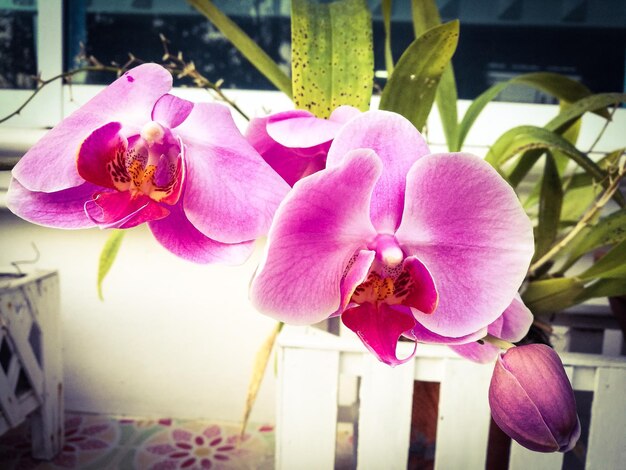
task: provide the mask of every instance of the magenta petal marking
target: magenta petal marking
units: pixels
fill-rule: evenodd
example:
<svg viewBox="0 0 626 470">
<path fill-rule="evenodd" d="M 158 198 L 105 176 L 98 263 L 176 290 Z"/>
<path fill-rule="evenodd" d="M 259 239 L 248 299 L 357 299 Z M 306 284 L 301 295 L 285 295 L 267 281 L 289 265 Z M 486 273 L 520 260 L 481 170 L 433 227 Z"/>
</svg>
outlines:
<svg viewBox="0 0 626 470">
<path fill-rule="evenodd" d="M 337 167 L 323 170 L 298 182 L 279 207 L 269 233 L 266 254 L 251 285 L 250 295 L 254 306 L 262 312 L 282 321 L 297 324 L 308 324 L 323 320 L 337 310 L 342 302 L 341 283 L 346 267 L 356 251 L 364 247 L 369 239 L 373 240 L 376 235 L 368 216 L 372 189 L 381 171 L 380 161 L 373 152 L 365 150 L 355 150 Z"/>
<path fill-rule="evenodd" d="M 128 188 L 130 180 L 125 165 L 125 154 L 129 143 L 119 132 L 123 126 L 118 122 L 111 122 L 93 131 L 85 140 L 80 147 L 76 163 L 78 172 L 84 180 L 102 187 L 112 189 L 122 189 L 123 185 Z"/>
<path fill-rule="evenodd" d="M 170 212 L 166 209 L 145 196 L 132 197 L 130 192 L 109 192 L 107 193 L 97 193 L 93 198 L 85 203 L 84 210 L 88 217 L 101 228 L 130 228 L 148 221 L 160 219 L 166 217 Z"/>
<path fill-rule="evenodd" d="M 157 100 L 152 111 L 151 119 L 160 123 L 170 128 L 174 128 L 180 125 L 190 114 L 194 106 L 192 102 L 182 99 L 170 94 L 165 94 Z"/>
<path fill-rule="evenodd" d="M 216 262 L 228 265 L 238 265 L 243 263 L 251 254 L 254 248 L 254 242 L 250 241 L 236 244 L 226 244 L 214 241 L 204 235 L 191 224 L 182 211 L 182 203 L 171 207 L 169 217 L 147 223 L 157 241 L 168 250 L 179 257 L 197 263 L 211 263 Z"/>
<path fill-rule="evenodd" d="M 76 229 L 94 227 L 95 225 L 85 214 L 84 205 L 100 188 L 90 183 L 84 183 L 79 186 L 51 193 L 37 192 L 31 191 L 23 187 L 16 179 L 12 179 L 6 198 L 6 204 L 11 211 L 20 217 L 30 222 L 46 226 L 67 229 Z"/>
<path fill-rule="evenodd" d="M 436 283 L 439 294 L 439 304 L 434 315 L 416 316 L 427 329 L 443 336 L 459 337 L 472 333 L 492 323 L 508 306 L 525 277 L 534 250 L 532 225 L 512 189 L 489 164 L 477 157 L 466 154 L 427 155 L 415 162 L 407 177 L 407 194 L 402 222 L 396 233 L 397 240 L 408 252 L 417 256 L 428 268 Z"/>
<path fill-rule="evenodd" d="M 345 274 L 341 282 L 341 302 L 339 308 L 331 315 L 334 316 L 340 314 L 348 307 L 352 295 L 358 285 L 362 283 L 366 279 L 376 254 L 374 251 L 366 250 L 361 250 L 353 256 L 345 270 Z"/>
<path fill-rule="evenodd" d="M 409 273 L 411 279 L 411 283 L 408 287 L 408 295 L 402 302 L 402 304 L 416 309 L 422 313 L 429 314 L 436 310 L 438 302 L 438 293 L 433 279 L 430 273 L 424 264 L 414 256 L 405 259 L 403 265 L 403 269 Z M 394 294 L 400 297 L 401 292 Z"/>
<path fill-rule="evenodd" d="M 499 358 L 494 369 L 489 391 L 489 401 L 493 417 L 500 428 L 523 446 L 535 451 L 544 452 L 566 452 L 574 447 L 580 435 L 580 425 L 576 412 L 574 393 L 558 355 L 548 346 L 540 344 L 531 344 L 510 349 Z"/>
<path fill-rule="evenodd" d="M 35 191 L 52 192 L 77 186 L 84 182 L 78 173 L 76 167 L 76 155 L 81 144 L 94 130 L 109 122 L 118 121 L 123 123 L 125 127 L 134 128 L 138 131 L 141 126 L 150 120 L 151 112 L 157 99 L 171 89 L 172 79 L 171 74 L 164 68 L 156 64 L 142 64 L 126 73 L 52 129 L 23 156 L 11 173 L 25 188 Z"/>
<path fill-rule="evenodd" d="M 414 356 L 416 345 L 412 353 L 407 358 L 399 359 L 396 354 L 396 349 L 400 336 L 413 328 L 416 322 L 413 316 L 405 310 L 396 310 L 383 303 L 377 307 L 370 303 L 365 303 L 359 306 L 348 309 L 341 316 L 343 323 L 357 334 L 367 348 L 381 361 L 389 365 L 394 366 L 407 362 Z"/>
<path fill-rule="evenodd" d="M 385 111 L 368 111 L 355 117 L 345 124 L 334 139 L 327 157 L 327 166 L 331 167 L 339 164 L 350 150 L 358 148 L 373 149 L 383 162 L 383 172 L 376 186 L 372 197 L 371 220 L 379 233 L 393 233 L 400 223 L 402 216 L 407 173 L 412 164 L 420 157 L 429 153 L 428 147 L 422 136 L 409 121 L 397 114 Z M 435 204 L 435 199 L 429 199 L 429 203 Z"/>
</svg>

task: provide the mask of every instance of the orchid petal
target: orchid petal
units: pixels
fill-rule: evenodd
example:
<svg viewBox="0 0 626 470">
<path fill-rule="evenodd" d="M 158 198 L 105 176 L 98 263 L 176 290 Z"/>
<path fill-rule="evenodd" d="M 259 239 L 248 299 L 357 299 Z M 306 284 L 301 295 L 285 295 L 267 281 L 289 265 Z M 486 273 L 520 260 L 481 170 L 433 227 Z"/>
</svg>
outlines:
<svg viewBox="0 0 626 470">
<path fill-rule="evenodd" d="M 449 347 L 460 356 L 472 361 L 483 364 L 493 362 L 498 356 L 500 352 L 500 348 L 485 342 L 479 343 L 474 341 L 469 343 L 457 345 L 450 345 Z"/>
<path fill-rule="evenodd" d="M 384 303 L 379 304 L 378 308 L 370 303 L 365 303 L 359 306 L 348 309 L 342 315 L 342 320 L 345 325 L 357 334 L 367 348 L 381 361 L 389 365 L 393 366 L 407 362 L 413 357 L 417 343 L 412 353 L 404 359 L 399 359 L 396 354 L 396 347 L 402 334 L 412 329 L 416 322 L 414 318 L 409 312 L 396 310 Z"/>
<path fill-rule="evenodd" d="M 52 193 L 34 192 L 27 189 L 17 180 L 12 178 L 6 197 L 7 207 L 18 216 L 30 222 L 50 227 L 69 229 L 76 229 L 94 227 L 94 223 L 85 215 L 84 208 L 85 201 L 90 200 L 93 194 L 101 189 L 90 183 L 84 183 L 79 186 Z"/>
<path fill-rule="evenodd" d="M 164 68 L 156 64 L 143 64 L 127 72 L 51 130 L 24 155 L 13 169 L 12 174 L 25 188 L 34 191 L 52 192 L 78 186 L 84 182 L 76 168 L 76 154 L 81 144 L 91 132 L 108 122 L 116 121 L 123 122 L 125 126 L 138 128 L 150 120 L 152 108 L 157 99 L 171 88 L 172 80 L 171 74 Z"/>
<path fill-rule="evenodd" d="M 363 149 L 352 152 L 338 167 L 323 170 L 297 183 L 278 209 L 268 236 L 266 254 L 251 285 L 251 298 L 254 305 L 262 312 L 279 320 L 297 324 L 309 324 L 323 320 L 336 311 L 342 302 L 341 283 L 346 267 L 356 251 L 364 247 L 365 243 L 376 235 L 368 216 L 372 190 L 381 170 L 380 161 L 372 151 Z"/>
<path fill-rule="evenodd" d="M 355 289 L 366 279 L 371 266 L 375 257 L 375 251 L 365 250 L 359 250 L 352 258 L 345 269 L 345 273 L 341 283 L 340 292 L 341 290 L 341 300 L 339 308 L 331 315 L 334 316 L 342 313 L 348 306 Z"/>
<path fill-rule="evenodd" d="M 430 152 L 424 139 L 410 122 L 400 115 L 385 111 L 369 111 L 356 116 L 342 127 L 332 144 L 327 157 L 327 166 L 331 167 L 339 164 L 350 150 L 358 148 L 373 149 L 383 162 L 383 172 L 376 186 L 372 197 L 371 220 L 379 233 L 393 233 L 400 223 L 404 203 L 405 185 L 405 178 L 410 167 L 418 158 Z"/>
<path fill-rule="evenodd" d="M 408 296 L 403 300 L 402 304 L 416 309 L 423 313 L 428 314 L 432 313 L 437 308 L 438 300 L 438 293 L 432 276 L 426 267 L 420 260 L 413 256 L 404 259 L 403 268 L 410 276 L 411 284 L 408 288 Z M 399 296 L 399 293 L 394 294 Z"/>
<path fill-rule="evenodd" d="M 133 197 L 131 193 L 127 191 L 121 192 L 113 191 L 115 192 L 105 192 L 94 195 L 93 199 L 85 202 L 84 209 L 88 217 L 101 228 L 131 228 L 145 222 L 160 219 L 165 217 L 169 214 L 169 210 L 153 201 L 148 196 L 141 196 Z"/>
<path fill-rule="evenodd" d="M 417 342 L 433 344 L 444 344 L 448 345 L 465 344 L 483 338 L 487 333 L 487 327 L 467 335 L 456 337 L 450 337 L 439 335 L 429 330 L 418 322 L 407 336 L 416 340 Z M 413 309 L 413 313 L 415 317 L 415 312 Z"/>
<path fill-rule="evenodd" d="M 435 281 L 439 295 L 439 306 L 432 316 L 415 312 L 417 320 L 432 332 L 445 336 L 459 337 L 476 331 L 493 322 L 508 306 L 525 277 L 534 250 L 532 226 L 511 187 L 497 174 L 495 170 L 480 158 L 465 154 L 442 154 L 423 157 L 414 164 L 407 176 L 407 194 L 402 222 L 396 233 L 397 240 L 408 252 L 417 255 L 429 269 Z"/>
<path fill-rule="evenodd" d="M 266 234 L 276 209 L 289 189 L 288 185 L 274 172 L 244 138 L 236 127 L 228 108 L 218 104 L 200 103 L 195 105 L 188 118 L 178 128 L 178 132 L 186 146 L 187 177 L 186 181 L 184 210 L 187 218 L 198 230 L 211 239 L 224 243 L 236 243 L 252 240 Z"/>
<path fill-rule="evenodd" d="M 499 332 L 493 331 L 489 327 L 489 333 L 506 341 L 515 342 L 521 341 L 527 334 L 534 320 L 533 314 L 526 306 L 518 293 L 509 306 L 503 313 L 501 317 L 502 323 Z"/>
<path fill-rule="evenodd" d="M 311 148 L 329 142 L 334 139 L 339 130 L 343 126 L 343 122 L 332 121 L 328 119 L 317 118 L 313 114 L 303 115 L 301 111 L 291 111 L 278 114 L 269 117 L 267 124 L 267 132 L 270 137 L 278 143 L 289 148 Z"/>
<path fill-rule="evenodd" d="M 361 114 L 361 111 L 357 108 L 347 105 L 343 105 L 336 108 L 331 114 L 328 119 L 332 121 L 344 124 L 350 120 Z"/>
<path fill-rule="evenodd" d="M 178 126 L 187 119 L 194 106 L 192 102 L 183 99 L 170 94 L 165 94 L 157 100 L 152 111 L 151 119 L 160 123 L 171 129 Z"/>
<path fill-rule="evenodd" d="M 118 134 L 122 127 L 120 122 L 111 122 L 93 131 L 85 140 L 79 148 L 76 164 L 78 172 L 84 180 L 105 188 L 116 189 L 114 178 L 118 179 L 118 185 L 121 178 L 129 178 L 124 163 L 124 158 L 128 143 L 124 136 Z"/>
<path fill-rule="evenodd" d="M 163 246 L 178 257 L 197 263 L 220 263 L 228 265 L 235 265 L 242 264 L 251 254 L 254 248 L 254 240 L 236 244 L 226 244 L 214 241 L 204 235 L 191 224 L 182 210 L 182 203 L 171 207 L 169 216 L 159 220 L 147 222 L 149 227 L 157 241 Z"/>
<path fill-rule="evenodd" d="M 269 136 L 266 129 L 269 118 L 255 118 L 249 124 L 246 131 L 246 139 L 272 168 L 292 187 L 299 180 L 324 168 L 326 161 L 326 156 L 330 143 L 326 143 L 309 149 L 297 148 L 289 148 L 279 144 Z"/>
</svg>

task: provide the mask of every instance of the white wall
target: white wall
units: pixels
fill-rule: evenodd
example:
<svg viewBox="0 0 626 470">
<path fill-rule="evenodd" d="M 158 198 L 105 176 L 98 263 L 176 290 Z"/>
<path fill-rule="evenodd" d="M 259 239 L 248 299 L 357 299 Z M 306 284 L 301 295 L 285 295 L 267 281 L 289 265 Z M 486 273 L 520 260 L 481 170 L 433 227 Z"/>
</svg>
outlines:
<svg viewBox="0 0 626 470">
<path fill-rule="evenodd" d="M 33 258 L 32 241 L 41 253 L 37 268 L 59 270 L 61 280 L 63 351 L 66 403 L 69 410 L 154 417 L 205 418 L 233 421 L 241 420 L 253 359 L 257 349 L 274 326 L 274 321 L 254 311 L 247 301 L 247 287 L 258 258 L 258 254 L 244 266 L 235 268 L 197 265 L 178 259 L 157 244 L 146 227 L 129 230 L 125 237 L 117 260 L 104 284 L 104 303 L 97 298 L 96 276 L 99 253 L 109 233 L 98 230 L 64 231 L 34 226 L 19 219 L 6 210 L 0 210 L 0 266 L 6 266 L 12 261 Z M 271 366 L 263 384 L 251 421 L 273 423 L 275 382 Z"/>
</svg>

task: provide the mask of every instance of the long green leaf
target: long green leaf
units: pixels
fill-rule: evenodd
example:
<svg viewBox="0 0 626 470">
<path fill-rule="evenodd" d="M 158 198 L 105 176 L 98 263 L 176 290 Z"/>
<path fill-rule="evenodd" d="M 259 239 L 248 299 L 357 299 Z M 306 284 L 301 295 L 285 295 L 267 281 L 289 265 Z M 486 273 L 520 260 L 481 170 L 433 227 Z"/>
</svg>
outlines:
<svg viewBox="0 0 626 470">
<path fill-rule="evenodd" d="M 456 151 L 460 150 L 471 128 L 478 117 L 487 104 L 494 99 L 506 88 L 515 84 L 523 84 L 547 93 L 559 99 L 568 103 L 573 103 L 591 94 L 590 90 L 580 83 L 567 77 L 558 74 L 545 72 L 538 72 L 517 76 L 508 81 L 496 84 L 489 88 L 473 101 L 465 113 L 459 125 L 458 134 L 458 139 L 456 143 Z M 605 111 L 605 117 L 609 117 Z"/>
<path fill-rule="evenodd" d="M 396 112 L 402 115 L 412 122 L 418 130 L 422 130 L 432 107 L 434 101 L 438 83 L 457 46 L 459 26 L 458 21 L 454 21 L 432 28 L 414 41 L 405 51 L 397 63 L 393 74 L 384 89 L 381 97 L 380 108 Z"/>
<path fill-rule="evenodd" d="M 328 117 L 335 108 L 341 105 L 350 105 L 362 110 L 368 110 L 372 91 L 374 62 L 373 53 L 371 15 L 365 0 L 343 0 L 327 4 L 316 3 L 309 0 L 292 0 L 292 68 L 294 99 L 297 108 L 309 110 L 318 117 Z"/>
<path fill-rule="evenodd" d="M 560 133 L 571 125 L 571 123 L 587 112 L 592 112 L 600 110 L 605 110 L 607 106 L 616 105 L 626 101 L 626 94 L 616 93 L 606 93 L 604 94 L 596 94 L 584 97 L 577 101 L 569 105 L 564 107 L 562 111 L 554 118 L 546 124 L 546 128 L 555 132 Z M 609 116 L 603 116 L 608 118 Z"/>
<path fill-rule="evenodd" d="M 547 252 L 554 242 L 557 236 L 559 225 L 560 215 L 563 197 L 562 185 L 559 173 L 554 159 L 550 151 L 546 156 L 543 178 L 542 179 L 539 202 L 538 224 L 536 232 L 536 242 L 535 258 L 537 259 Z"/>
<path fill-rule="evenodd" d="M 247 59 L 275 86 L 291 98 L 292 94 L 291 80 L 266 52 L 261 49 L 254 41 L 229 18 L 225 15 L 209 0 L 186 0 L 222 32 L 222 33 L 242 54 Z"/>
<path fill-rule="evenodd" d="M 589 268 L 579 275 L 580 278 L 586 281 L 596 278 L 622 278 L 626 284 L 626 240 L 623 240 L 615 246 Z"/>
<path fill-rule="evenodd" d="M 101 301 L 103 300 L 102 283 L 110 270 L 117 256 L 125 231 L 123 230 L 112 230 L 101 252 L 99 260 L 97 284 L 98 295 Z"/>
<path fill-rule="evenodd" d="M 584 289 L 584 285 L 581 280 L 574 278 L 555 278 L 553 279 L 541 280 L 530 282 L 522 296 L 523 301 L 533 313 L 538 314 L 549 313 L 562 310 L 578 303 L 577 297 L 581 295 Z"/>
<path fill-rule="evenodd" d="M 594 283 L 586 287 L 576 299 L 577 303 L 583 302 L 593 298 L 599 298 L 626 295 L 626 280 L 622 279 L 601 279 Z"/>
<path fill-rule="evenodd" d="M 392 4 L 392 0 L 382 0 L 382 5 L 381 5 L 385 35 L 384 51 L 385 57 L 385 64 L 388 76 L 389 78 L 393 72 L 394 67 L 394 63 L 392 54 L 391 43 L 391 20 Z"/>
<path fill-rule="evenodd" d="M 448 147 L 451 152 L 456 148 L 456 141 L 458 137 L 458 118 L 457 101 L 458 97 L 453 67 L 451 61 L 446 67 L 441 77 L 437 90 L 435 98 L 439 112 L 441 122 Z M 434 0 L 412 0 L 412 15 L 415 34 L 416 38 L 420 36 L 429 29 L 441 24 L 441 19 L 436 4 Z"/>
</svg>

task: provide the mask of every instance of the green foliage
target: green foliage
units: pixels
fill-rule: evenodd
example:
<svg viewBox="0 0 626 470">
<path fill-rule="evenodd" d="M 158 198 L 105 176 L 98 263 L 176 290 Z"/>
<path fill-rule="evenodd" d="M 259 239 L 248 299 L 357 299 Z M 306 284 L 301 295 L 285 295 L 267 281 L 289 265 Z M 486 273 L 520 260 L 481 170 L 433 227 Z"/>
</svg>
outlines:
<svg viewBox="0 0 626 470">
<path fill-rule="evenodd" d="M 438 83 L 457 46 L 459 26 L 458 21 L 453 21 L 430 29 L 418 38 L 408 47 L 399 60 L 381 96 L 380 108 L 401 114 L 414 124 L 418 130 L 422 130 L 425 124 L 435 98 Z"/>
<path fill-rule="evenodd" d="M 103 300 L 102 287 L 102 283 L 110 270 L 117 256 L 125 231 L 123 230 L 112 230 L 101 252 L 99 260 L 97 284 L 98 295 L 101 301 Z"/>
<path fill-rule="evenodd" d="M 309 110 L 318 117 L 328 117 L 333 109 L 341 105 L 351 105 L 364 111 L 369 108 L 373 84 L 373 54 L 371 16 L 365 0 L 344 0 L 327 4 L 318 3 L 307 0 L 292 0 L 292 69 L 294 102 L 297 108 Z"/>
<path fill-rule="evenodd" d="M 556 239 L 558 232 L 563 196 L 561 181 L 554 157 L 549 151 L 546 156 L 544 172 L 542 181 L 539 201 L 538 222 L 535 238 L 535 257 L 537 258 L 546 253 L 553 244 Z"/>
<path fill-rule="evenodd" d="M 382 10 L 384 30 L 385 30 L 385 42 L 384 46 L 385 60 L 385 65 L 389 77 L 393 73 L 394 65 L 391 46 L 391 16 L 392 0 L 382 0 L 381 10 Z"/>
<path fill-rule="evenodd" d="M 216 26 L 233 45 L 275 86 L 290 97 L 292 96 L 291 80 L 269 56 L 242 30 L 231 20 L 225 15 L 209 0 L 188 0 L 188 2 Z"/>
<path fill-rule="evenodd" d="M 523 301 L 534 314 L 541 314 L 555 312 L 576 304 L 576 299 L 584 292 L 584 284 L 580 279 L 568 277 L 539 280 L 530 282 L 522 295 Z"/>
</svg>

